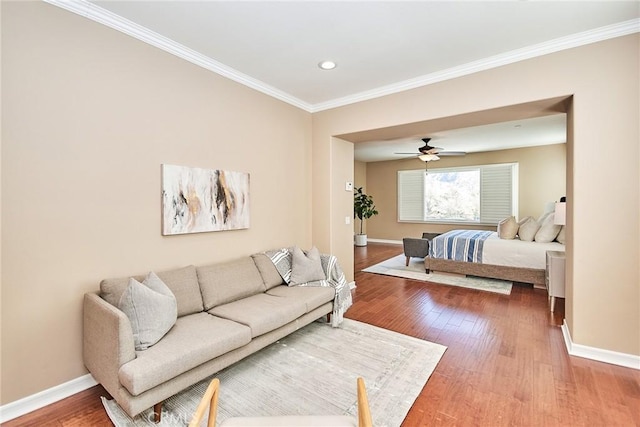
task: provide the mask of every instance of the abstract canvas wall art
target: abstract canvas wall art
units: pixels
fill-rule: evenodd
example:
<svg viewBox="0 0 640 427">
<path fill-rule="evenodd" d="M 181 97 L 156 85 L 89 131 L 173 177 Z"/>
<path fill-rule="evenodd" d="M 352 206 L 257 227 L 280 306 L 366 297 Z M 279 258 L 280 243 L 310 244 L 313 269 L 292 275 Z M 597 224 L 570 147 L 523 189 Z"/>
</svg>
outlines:
<svg viewBox="0 0 640 427">
<path fill-rule="evenodd" d="M 249 189 L 250 177 L 248 173 L 189 167 L 169 165 L 162 165 L 162 235 L 171 235 L 215 231 L 243 229 L 249 228 L 250 215 L 249 204 Z"/>
</svg>

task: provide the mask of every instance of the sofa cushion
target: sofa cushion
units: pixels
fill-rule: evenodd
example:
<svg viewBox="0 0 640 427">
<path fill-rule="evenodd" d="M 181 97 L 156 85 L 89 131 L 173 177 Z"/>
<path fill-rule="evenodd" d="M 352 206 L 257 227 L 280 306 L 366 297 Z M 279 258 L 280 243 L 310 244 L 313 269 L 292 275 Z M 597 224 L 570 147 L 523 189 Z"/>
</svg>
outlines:
<svg viewBox="0 0 640 427">
<path fill-rule="evenodd" d="M 177 319 L 177 307 L 176 298 L 169 289 L 155 273 L 151 272 L 142 284 L 131 277 L 128 286 L 123 294 L 117 307 L 126 314 L 130 321 L 134 339 L 135 350 L 144 350 L 158 342 L 172 327 Z"/>
<path fill-rule="evenodd" d="M 276 329 L 296 319 L 306 313 L 306 303 L 292 298 L 284 298 L 262 293 L 226 304 L 217 306 L 209 311 L 210 314 L 240 323 L 251 328 L 251 337 L 256 337 Z"/>
<path fill-rule="evenodd" d="M 197 267 L 197 274 L 206 311 L 216 306 L 230 302 L 249 296 L 264 292 L 266 289 L 259 271 L 251 257 L 245 257 L 234 261 L 223 263 L 219 263 L 201 267 Z"/>
<path fill-rule="evenodd" d="M 326 279 L 326 275 L 322 267 L 319 250 L 315 247 L 312 247 L 306 254 L 297 246 L 292 249 L 292 266 L 291 277 L 289 285 L 293 286 L 315 281 L 324 280 Z"/>
<path fill-rule="evenodd" d="M 178 317 L 203 311 L 203 304 L 195 266 L 191 265 L 182 268 L 158 272 L 157 275 L 167 286 L 175 296 L 177 301 Z M 103 279 L 100 284 L 100 294 L 103 299 L 117 307 L 121 297 L 128 285 L 130 277 Z M 141 283 L 145 279 L 145 275 L 132 277 Z"/>
<path fill-rule="evenodd" d="M 148 390 L 219 356 L 249 343 L 251 338 L 250 329 L 246 326 L 202 312 L 179 318 L 173 328 L 158 343 L 144 351 L 136 352 L 137 358 L 121 366 L 118 375 L 121 384 L 134 396 Z"/>
<path fill-rule="evenodd" d="M 276 286 L 281 285 L 285 282 L 284 281 L 271 260 L 266 254 L 262 253 L 251 255 L 260 273 L 266 288 L 266 289 L 270 289 Z"/>
<path fill-rule="evenodd" d="M 269 295 L 286 298 L 292 298 L 297 301 L 304 302 L 306 306 L 306 312 L 308 313 L 326 303 L 332 301 L 335 297 L 335 289 L 331 287 L 301 286 L 291 286 L 281 285 L 267 291 L 268 296 Z"/>
</svg>

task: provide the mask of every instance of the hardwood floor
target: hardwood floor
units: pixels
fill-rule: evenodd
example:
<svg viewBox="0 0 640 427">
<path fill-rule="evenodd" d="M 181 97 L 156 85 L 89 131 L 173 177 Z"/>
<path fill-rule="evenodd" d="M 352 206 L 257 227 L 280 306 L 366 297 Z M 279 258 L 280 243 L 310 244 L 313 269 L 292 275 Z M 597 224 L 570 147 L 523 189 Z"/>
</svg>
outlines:
<svg viewBox="0 0 640 427">
<path fill-rule="evenodd" d="M 363 273 L 361 269 L 403 252 L 397 245 L 370 244 L 362 248 L 355 248 L 356 289 L 354 306 L 349 310 L 347 317 L 448 346 L 445 354 L 404 421 L 403 426 L 475 425 L 486 426 L 514 425 L 523 426 L 640 426 L 640 371 L 568 356 L 560 327 L 564 316 L 564 300 L 560 299 L 553 316 L 549 311 L 546 291 L 522 285 L 514 286 L 510 296 Z"/>
<path fill-rule="evenodd" d="M 510 296 L 361 272 L 363 268 L 402 253 L 401 246 L 371 243 L 366 247 L 355 247 L 355 277 L 357 288 L 354 294 L 354 306 L 347 312 L 347 317 L 448 346 L 445 354 L 401 426 L 500 426 L 504 425 L 533 426 L 640 426 L 640 371 L 568 356 L 560 328 L 564 312 L 564 300 L 557 301 L 555 314 L 549 313 L 546 292 L 523 285 L 515 285 Z M 98 397 L 107 394 L 99 385 L 69 398 L 4 424 L 2 426 L 111 426 Z"/>
</svg>

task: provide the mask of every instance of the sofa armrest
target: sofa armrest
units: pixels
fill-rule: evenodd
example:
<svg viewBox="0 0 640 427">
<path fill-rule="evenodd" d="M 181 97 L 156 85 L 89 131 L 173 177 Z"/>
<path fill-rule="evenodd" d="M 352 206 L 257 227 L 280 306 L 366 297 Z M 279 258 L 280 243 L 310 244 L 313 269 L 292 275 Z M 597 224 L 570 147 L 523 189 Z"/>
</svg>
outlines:
<svg viewBox="0 0 640 427">
<path fill-rule="evenodd" d="M 123 312 L 104 300 L 96 293 L 88 293 L 84 295 L 83 312 L 83 353 L 84 363 L 95 379 L 104 386 L 107 391 L 113 395 L 121 388 L 118 378 L 118 372 L 122 365 L 136 358 L 132 328 L 129 319 Z"/>
</svg>

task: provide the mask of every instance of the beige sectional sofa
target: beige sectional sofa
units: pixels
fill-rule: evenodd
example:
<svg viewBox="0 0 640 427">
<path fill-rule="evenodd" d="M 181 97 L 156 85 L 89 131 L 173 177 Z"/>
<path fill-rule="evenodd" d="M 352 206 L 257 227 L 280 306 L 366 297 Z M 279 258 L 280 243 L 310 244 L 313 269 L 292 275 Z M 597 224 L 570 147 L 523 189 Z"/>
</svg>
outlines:
<svg viewBox="0 0 640 427">
<path fill-rule="evenodd" d="M 103 280 L 100 285 L 100 292 L 89 293 L 84 296 L 84 330 L 83 349 L 85 365 L 94 377 L 113 397 L 129 415 L 134 416 L 171 396 L 304 326 L 332 312 L 335 290 L 330 287 L 294 287 L 287 286 L 269 258 L 261 253 L 230 262 L 201 266 L 189 266 L 156 274 L 175 295 L 177 306 L 177 320 L 171 329 L 153 346 L 136 352 L 130 319 L 117 306 L 129 282 L 129 277 Z M 141 281 L 145 276 L 134 277 Z"/>
</svg>

